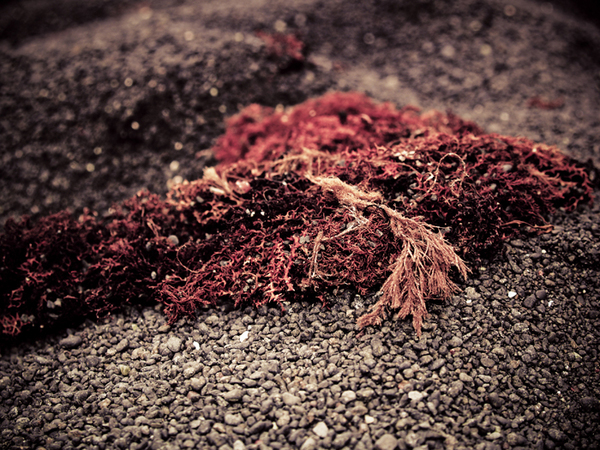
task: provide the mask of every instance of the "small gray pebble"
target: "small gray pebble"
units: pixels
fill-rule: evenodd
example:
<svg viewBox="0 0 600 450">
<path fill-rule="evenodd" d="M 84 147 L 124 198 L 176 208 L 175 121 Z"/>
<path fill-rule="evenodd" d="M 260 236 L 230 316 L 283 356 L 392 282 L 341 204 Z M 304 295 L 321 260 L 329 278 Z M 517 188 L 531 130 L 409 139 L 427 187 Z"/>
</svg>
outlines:
<svg viewBox="0 0 600 450">
<path fill-rule="evenodd" d="M 379 357 L 386 353 L 386 349 L 379 338 L 374 338 L 371 343 L 371 347 L 373 356 L 378 357 Z"/>
<path fill-rule="evenodd" d="M 73 348 L 78 346 L 82 343 L 82 339 L 80 336 L 76 335 L 69 335 L 59 341 L 59 345 L 60 345 L 65 348 Z"/>
<path fill-rule="evenodd" d="M 484 367 L 489 368 L 493 367 L 495 365 L 495 361 L 491 358 L 487 356 L 483 356 L 480 360 L 480 362 Z"/>
<path fill-rule="evenodd" d="M 530 295 L 524 299 L 523 304 L 524 306 L 528 308 L 532 308 L 537 302 L 537 299 L 535 295 Z"/>
<path fill-rule="evenodd" d="M 317 448 L 317 444 L 314 438 L 310 437 L 303 442 L 303 443 L 300 448 L 300 450 L 313 450 Z"/>
<path fill-rule="evenodd" d="M 429 369 L 433 371 L 437 370 L 442 367 L 445 363 L 445 359 L 443 358 L 439 358 L 435 360 L 429 365 Z"/>
<path fill-rule="evenodd" d="M 519 445 L 525 444 L 527 442 L 525 438 L 522 436 L 514 432 L 512 432 L 508 434 L 506 438 L 506 442 L 512 447 Z"/>
<path fill-rule="evenodd" d="M 282 399 L 285 404 L 289 406 L 295 405 L 299 403 L 300 403 L 300 398 L 294 395 L 287 392 L 286 392 L 282 394 Z"/>
<path fill-rule="evenodd" d="M 332 446 L 336 449 L 340 449 L 345 446 L 352 436 L 352 432 L 348 431 L 349 432 L 344 432 L 337 435 L 334 439 L 332 443 Z"/>
<path fill-rule="evenodd" d="M 450 386 L 448 390 L 448 394 L 452 397 L 457 397 L 462 391 L 464 387 L 463 381 L 457 380 L 450 384 Z"/>
<path fill-rule="evenodd" d="M 232 402 L 239 401 L 243 397 L 244 393 L 242 389 L 236 388 L 222 394 L 223 398 L 228 401 Z"/>
<path fill-rule="evenodd" d="M 169 350 L 174 353 L 176 353 L 180 351 L 182 343 L 181 339 L 175 336 L 171 336 L 167 341 L 166 345 Z"/>
<path fill-rule="evenodd" d="M 86 358 L 87 365 L 90 367 L 97 367 L 100 363 L 101 361 L 99 357 L 95 355 L 91 355 Z"/>
<path fill-rule="evenodd" d="M 391 434 L 386 433 L 379 438 L 375 443 L 374 449 L 378 450 L 396 450 L 398 443 L 396 437 Z"/>
<path fill-rule="evenodd" d="M 205 378 L 201 376 L 202 377 L 197 377 L 191 378 L 190 383 L 193 390 L 198 391 L 206 384 L 206 380 Z"/>
<path fill-rule="evenodd" d="M 356 392 L 357 396 L 362 399 L 369 400 L 373 397 L 375 393 L 373 389 L 368 387 L 367 387 Z"/>
<path fill-rule="evenodd" d="M 115 350 L 118 352 L 121 352 L 128 348 L 129 347 L 129 343 L 127 339 L 123 339 L 115 346 Z"/>
<path fill-rule="evenodd" d="M 224 420 L 227 425 L 236 426 L 242 423 L 243 419 L 241 415 L 239 414 L 226 414 L 225 413 Z"/>
<path fill-rule="evenodd" d="M 587 397 L 583 397 L 580 401 L 581 406 L 585 409 L 590 411 L 597 410 L 598 410 L 600 406 L 600 402 L 595 398 L 590 396 L 585 396 Z"/>
<path fill-rule="evenodd" d="M 460 338 L 456 336 L 453 336 L 447 343 L 449 347 L 453 348 L 462 346 L 463 342 L 464 341 Z"/>
<path fill-rule="evenodd" d="M 188 363 L 184 366 L 183 373 L 184 377 L 186 378 L 190 378 L 194 376 L 197 372 L 201 370 L 201 365 L 198 361 L 193 361 Z"/>
<path fill-rule="evenodd" d="M 371 357 L 367 357 L 363 360 L 364 363 L 369 369 L 373 369 L 376 365 L 376 360 Z"/>
<path fill-rule="evenodd" d="M 562 442 L 567 440 L 567 437 L 565 433 L 555 428 L 550 428 L 548 431 L 548 436 L 555 441 Z"/>
<path fill-rule="evenodd" d="M 492 392 L 494 393 L 489 394 L 488 399 L 491 405 L 496 408 L 500 408 L 503 405 L 504 401 L 496 392 Z"/>
</svg>

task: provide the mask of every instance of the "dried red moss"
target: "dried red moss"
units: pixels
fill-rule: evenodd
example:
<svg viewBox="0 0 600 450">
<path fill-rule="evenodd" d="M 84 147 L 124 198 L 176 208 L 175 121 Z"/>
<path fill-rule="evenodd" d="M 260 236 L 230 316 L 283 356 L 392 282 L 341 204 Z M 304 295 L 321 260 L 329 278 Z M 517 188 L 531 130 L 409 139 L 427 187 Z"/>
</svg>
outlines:
<svg viewBox="0 0 600 450">
<path fill-rule="evenodd" d="M 558 109 L 564 106 L 565 102 L 563 98 L 553 99 L 555 100 L 548 100 L 537 96 L 530 98 L 527 102 L 527 106 L 530 108 L 536 108 L 546 110 L 551 110 Z"/>
<path fill-rule="evenodd" d="M 214 150 L 221 163 L 215 168 L 207 169 L 202 179 L 174 187 L 165 200 L 144 191 L 116 208 L 104 221 L 86 213 L 77 220 L 64 213 L 44 218 L 37 223 L 9 221 L 0 237 L 0 325 L 3 335 L 16 335 L 24 328 L 47 326 L 90 313 L 107 315 L 126 302 L 144 299 L 163 302 L 170 322 L 194 313 L 199 305 L 214 305 L 226 297 L 238 304 L 281 303 L 310 293 L 320 296 L 333 287 L 348 285 L 365 294 L 380 288 L 379 300 L 359 322 L 361 326 L 379 323 L 389 311 L 396 311 L 401 319 L 411 314 L 417 333 L 427 312 L 426 300 L 446 297 L 456 289 L 450 274 L 466 275 L 467 267 L 456 253 L 475 258 L 499 250 L 504 239 L 523 231 L 524 226 L 540 231 L 547 230 L 546 218 L 556 207 L 572 208 L 591 199 L 591 186 L 584 170 L 555 149 L 521 139 L 484 134 L 477 126 L 450 114 L 430 113 L 421 116 L 415 108 L 396 109 L 388 104 L 376 104 L 361 94 L 333 93 L 280 113 L 254 104 L 229 120 L 227 131 Z"/>
<path fill-rule="evenodd" d="M 257 31 L 256 33 L 257 37 L 261 38 L 265 43 L 267 51 L 270 55 L 276 58 L 282 58 L 287 57 L 300 62 L 304 60 L 304 57 L 302 53 L 304 47 L 304 43 L 298 39 L 295 35 L 291 34 L 277 33 L 269 33 L 262 31 Z"/>
<path fill-rule="evenodd" d="M 382 193 L 388 205 L 410 217 L 421 217 L 428 223 L 445 229 L 447 239 L 458 247 L 461 254 L 475 257 L 497 252 L 505 239 L 520 232 L 523 226 L 544 231 L 547 217 L 559 206 L 571 211 L 578 203 L 591 201 L 592 188 L 584 168 L 561 153 L 555 148 L 523 139 L 484 133 L 477 125 L 454 116 L 435 112 L 422 115 L 413 106 L 397 110 L 389 104 L 377 104 L 361 94 L 353 93 L 346 94 L 334 93 L 301 104 L 288 111 L 276 113 L 271 109 L 254 104 L 229 120 L 227 132 L 219 141 L 215 149 L 217 157 L 225 163 L 242 159 L 255 173 L 263 171 L 310 173 L 314 175 L 338 177 L 347 183 Z"/>
</svg>

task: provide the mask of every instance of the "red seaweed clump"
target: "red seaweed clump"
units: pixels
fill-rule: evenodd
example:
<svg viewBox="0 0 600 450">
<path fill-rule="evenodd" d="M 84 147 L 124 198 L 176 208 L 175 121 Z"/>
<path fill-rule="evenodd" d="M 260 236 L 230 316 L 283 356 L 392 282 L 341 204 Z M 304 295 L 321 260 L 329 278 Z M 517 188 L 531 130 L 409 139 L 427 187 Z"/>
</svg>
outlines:
<svg viewBox="0 0 600 450">
<path fill-rule="evenodd" d="M 438 112 L 422 114 L 413 106 L 398 110 L 389 104 L 376 104 L 363 95 L 355 93 L 334 93 L 303 103 L 283 113 L 254 104 L 229 120 L 227 130 L 214 149 L 218 159 L 224 162 L 216 169 L 223 171 L 230 170 L 227 163 L 241 160 L 254 174 L 262 171 L 283 173 L 289 171 L 336 178 L 365 190 L 380 192 L 389 206 L 410 217 L 419 217 L 445 231 L 445 236 L 463 256 L 480 257 L 496 253 L 506 239 L 520 232 L 523 227 L 542 231 L 548 228 L 547 219 L 558 206 L 571 211 L 578 203 L 591 201 L 592 187 L 583 166 L 574 162 L 555 148 L 525 139 L 484 133 L 477 125 L 450 114 L 444 115 Z"/>
<path fill-rule="evenodd" d="M 293 34 L 275 33 L 270 33 L 260 30 L 255 33 L 256 35 L 265 42 L 266 47 L 268 54 L 278 59 L 287 58 L 300 62 L 304 60 L 302 52 L 304 48 L 304 43 Z"/>
<path fill-rule="evenodd" d="M 33 223 L 26 219 L 8 222 L 0 239 L 0 333 L 17 336 L 24 328 L 44 327 L 86 314 L 106 315 L 126 303 L 143 299 L 162 302 L 170 322 L 227 298 L 237 305 L 279 303 L 311 293 L 324 299 L 324 293 L 338 286 L 350 286 L 365 294 L 379 290 L 378 302 L 359 321 L 360 326 L 378 324 L 392 310 L 401 318 L 411 315 L 418 334 L 427 311 L 427 300 L 447 297 L 456 290 L 452 274 L 467 276 L 467 261 L 495 254 L 506 239 L 528 230 L 543 232 L 548 229 L 547 218 L 557 208 L 572 209 L 582 202 L 591 202 L 592 188 L 583 167 L 551 147 L 523 139 L 486 134 L 474 124 L 450 114 L 422 113 L 410 106 L 399 110 L 388 104 L 378 104 L 358 93 L 332 93 L 280 112 L 253 104 L 229 120 L 227 130 L 214 149 L 220 165 L 206 169 L 202 179 L 175 186 L 164 200 L 146 191 L 115 207 L 110 217 L 101 220 L 88 212 L 76 220 L 64 212 Z"/>
</svg>

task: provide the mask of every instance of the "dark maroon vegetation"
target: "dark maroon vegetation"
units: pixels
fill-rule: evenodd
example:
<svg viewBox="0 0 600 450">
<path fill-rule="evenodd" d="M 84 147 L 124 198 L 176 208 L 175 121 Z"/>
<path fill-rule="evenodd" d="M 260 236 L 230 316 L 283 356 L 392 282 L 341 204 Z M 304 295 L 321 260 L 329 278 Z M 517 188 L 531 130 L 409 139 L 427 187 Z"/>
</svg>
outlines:
<svg viewBox="0 0 600 450">
<path fill-rule="evenodd" d="M 262 31 L 257 31 L 256 35 L 264 41 L 266 45 L 266 50 L 270 56 L 280 60 L 287 58 L 298 61 L 303 61 L 304 57 L 302 53 L 304 45 L 297 37 L 292 34 L 276 33 L 269 33 Z"/>
<path fill-rule="evenodd" d="M 326 290 L 347 284 L 365 293 L 381 288 L 379 299 L 368 314 L 359 319 L 359 326 L 379 323 L 389 310 L 397 311 L 400 319 L 412 314 L 414 328 L 419 332 L 428 299 L 448 297 L 456 288 L 451 279 L 453 272 L 466 276 L 468 268 L 458 255 L 468 260 L 490 256 L 500 250 L 503 241 L 524 231 L 545 232 L 549 227 L 545 219 L 558 207 L 568 210 L 591 200 L 592 188 L 584 168 L 554 148 L 523 139 L 484 134 L 480 128 L 451 114 L 431 113 L 421 114 L 414 108 L 396 109 L 388 104 L 376 104 L 363 95 L 334 93 L 279 112 L 253 104 L 229 120 L 227 130 L 214 149 L 220 165 L 205 170 L 204 178 L 174 187 L 164 199 L 145 191 L 116 207 L 104 220 L 89 212 L 76 219 L 64 212 L 33 222 L 24 217 L 20 222 L 8 221 L 0 238 L 0 328 L 3 335 L 16 335 L 27 329 L 39 329 L 89 314 L 106 315 L 128 302 L 161 301 L 171 322 L 194 313 L 199 305 L 214 305 L 223 299 L 233 300 L 236 305 L 282 302 L 310 292 L 322 298 Z"/>
</svg>

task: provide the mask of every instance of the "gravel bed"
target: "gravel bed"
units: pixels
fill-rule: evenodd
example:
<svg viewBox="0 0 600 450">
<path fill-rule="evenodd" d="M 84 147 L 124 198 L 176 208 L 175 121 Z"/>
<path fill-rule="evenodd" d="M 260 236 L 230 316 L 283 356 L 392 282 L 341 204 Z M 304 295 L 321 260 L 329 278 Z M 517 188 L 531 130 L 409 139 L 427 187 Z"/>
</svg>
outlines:
<svg viewBox="0 0 600 450">
<path fill-rule="evenodd" d="M 287 304 L 285 312 L 269 307 L 201 311 L 196 321 L 183 320 L 170 328 L 158 307 L 134 308 L 105 322 L 90 322 L 60 335 L 10 348 L 0 359 L 3 424 L 1 438 L 7 448 L 216 448 L 225 449 L 292 448 L 417 449 L 468 448 L 596 448 L 600 438 L 598 391 L 598 344 L 600 337 L 598 266 L 600 210 L 596 209 L 580 216 L 563 218 L 553 234 L 510 242 L 505 259 L 482 267 L 449 303 L 433 305 L 421 338 L 417 340 L 409 322 L 390 321 L 359 332 L 354 322 L 370 301 L 348 291 L 339 292 L 329 308 L 311 302 Z"/>
<path fill-rule="evenodd" d="M 0 344 L 0 449 L 143 449 L 213 448 L 218 449 L 418 449 L 599 448 L 600 436 L 600 210 L 597 205 L 551 218 L 553 233 L 512 240 L 494 260 L 481 262 L 451 301 L 431 304 L 423 335 L 418 341 L 409 321 L 387 321 L 381 326 L 358 330 L 355 321 L 374 300 L 356 295 L 350 288 L 333 293 L 327 306 L 308 300 L 279 308 L 223 308 L 198 311 L 198 317 L 168 327 L 158 305 L 134 306 L 111 318 L 85 322 L 40 338 Z M 10 2 L 0 7 L 0 221 L 26 213 L 37 217 L 69 207 L 76 213 L 87 207 L 104 214 L 113 202 L 126 199 L 142 187 L 162 194 L 175 182 L 200 176 L 215 138 L 224 130 L 224 118 L 251 102 L 290 105 L 332 89 L 362 90 L 377 99 L 453 111 L 493 132 L 524 136 L 555 145 L 583 161 L 600 162 L 600 35 L 597 26 L 549 4 L 531 1 L 383 2 L 170 2 L 89 2 L 70 23 L 63 15 L 71 0 L 51 4 Z M 272 56 L 254 32 L 258 29 L 296 32 L 306 46 L 304 62 Z M 535 96 L 564 104 L 547 110 L 527 106 Z"/>
</svg>

